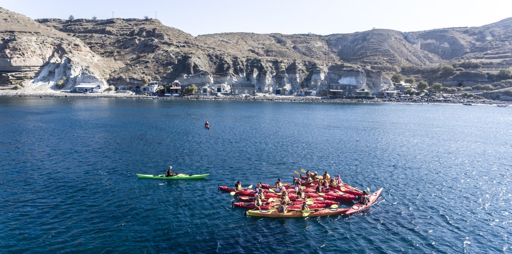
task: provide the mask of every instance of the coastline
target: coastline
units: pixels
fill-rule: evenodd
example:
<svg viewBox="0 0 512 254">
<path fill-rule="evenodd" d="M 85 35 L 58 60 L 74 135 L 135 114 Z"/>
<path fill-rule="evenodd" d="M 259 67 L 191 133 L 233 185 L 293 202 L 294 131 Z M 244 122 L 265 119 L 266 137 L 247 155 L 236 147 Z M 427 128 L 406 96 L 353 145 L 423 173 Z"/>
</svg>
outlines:
<svg viewBox="0 0 512 254">
<path fill-rule="evenodd" d="M 381 98 L 367 99 L 328 98 L 316 96 L 283 96 L 268 94 L 260 94 L 255 96 L 251 95 L 194 95 L 183 97 L 163 97 L 144 95 L 139 95 L 131 93 L 117 93 L 113 92 L 93 93 L 69 93 L 47 92 L 31 92 L 9 91 L 0 91 L 0 97 L 5 97 L 60 98 L 102 98 L 125 99 L 146 99 L 169 100 L 183 100 L 206 101 L 249 101 L 272 102 L 293 102 L 332 103 L 372 103 L 427 104 L 458 104 L 462 105 L 468 102 L 454 100 L 442 101 L 437 100 L 431 101 L 399 100 L 386 100 Z M 472 100 L 470 105 L 491 105 L 489 106 L 503 105 L 512 106 L 512 101 L 497 101 L 485 99 L 479 100 Z"/>
</svg>

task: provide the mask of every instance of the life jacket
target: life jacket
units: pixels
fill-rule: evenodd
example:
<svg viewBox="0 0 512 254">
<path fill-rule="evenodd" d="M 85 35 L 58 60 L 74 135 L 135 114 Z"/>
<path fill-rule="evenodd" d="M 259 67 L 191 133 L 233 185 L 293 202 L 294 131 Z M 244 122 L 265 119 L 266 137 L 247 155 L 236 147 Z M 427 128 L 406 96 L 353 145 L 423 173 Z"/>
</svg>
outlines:
<svg viewBox="0 0 512 254">
<path fill-rule="evenodd" d="M 262 203 L 261 199 L 256 199 L 255 202 L 256 207 L 257 206 L 261 206 L 262 204 Z"/>
<path fill-rule="evenodd" d="M 242 188 L 241 185 L 237 184 L 235 184 L 235 191 L 239 191 L 243 189 Z"/>
</svg>

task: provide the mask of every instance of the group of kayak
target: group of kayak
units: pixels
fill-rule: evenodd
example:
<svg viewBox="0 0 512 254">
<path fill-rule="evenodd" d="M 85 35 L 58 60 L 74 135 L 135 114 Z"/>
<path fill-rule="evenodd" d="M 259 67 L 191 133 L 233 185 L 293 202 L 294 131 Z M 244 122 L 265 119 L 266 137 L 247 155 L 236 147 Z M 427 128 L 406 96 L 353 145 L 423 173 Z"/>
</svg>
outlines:
<svg viewBox="0 0 512 254">
<path fill-rule="evenodd" d="M 307 175 L 303 176 L 295 171 L 299 178 L 293 177 L 293 184 L 287 183 L 282 183 L 281 179 L 277 179 L 277 182 L 272 186 L 259 182 L 252 191 L 252 185 L 247 188 L 243 188 L 240 181 L 235 184 L 234 188 L 219 185 L 219 190 L 227 192 L 234 196 L 236 195 L 239 202 L 234 202 L 231 204 L 235 207 L 250 209 L 245 214 L 249 216 L 268 217 L 311 217 L 341 214 L 349 215 L 364 210 L 373 204 L 380 195 L 382 188 L 372 194 L 360 190 L 341 181 L 339 174 L 336 178 L 331 178 L 327 171 L 324 175 L 302 170 Z M 350 202 L 355 201 L 356 203 L 349 208 L 338 208 L 339 202 Z"/>
</svg>

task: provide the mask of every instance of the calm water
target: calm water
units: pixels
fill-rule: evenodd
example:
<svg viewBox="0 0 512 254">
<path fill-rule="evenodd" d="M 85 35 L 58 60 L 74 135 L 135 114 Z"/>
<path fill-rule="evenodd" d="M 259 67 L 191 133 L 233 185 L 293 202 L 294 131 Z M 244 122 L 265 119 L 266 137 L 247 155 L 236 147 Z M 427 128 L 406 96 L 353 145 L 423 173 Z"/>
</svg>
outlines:
<svg viewBox="0 0 512 254">
<path fill-rule="evenodd" d="M 0 252 L 14 253 L 69 252 L 110 253 L 230 252 L 265 253 L 299 252 L 322 253 L 342 252 L 349 253 L 512 253 L 512 194 L 510 188 L 512 173 L 512 109 L 486 106 L 432 105 L 378 105 L 173 101 L 110 99 L 70 99 L 0 98 Z M 232 186 L 239 179 L 245 186 L 259 182 L 273 183 L 279 176 L 286 182 L 292 181 L 293 171 L 301 168 L 338 175 L 353 185 L 374 190 L 384 186 L 383 195 L 371 211 L 346 218 L 339 216 L 302 219 L 260 219 L 243 217 L 243 209 L 231 209 L 231 196 L 217 191 L 217 184 Z M 212 174 L 207 179 L 187 181 L 138 180 L 135 173 L 163 173 L 170 164 L 179 172 Z M 203 126 L 206 119 L 213 127 L 208 131 Z"/>
</svg>

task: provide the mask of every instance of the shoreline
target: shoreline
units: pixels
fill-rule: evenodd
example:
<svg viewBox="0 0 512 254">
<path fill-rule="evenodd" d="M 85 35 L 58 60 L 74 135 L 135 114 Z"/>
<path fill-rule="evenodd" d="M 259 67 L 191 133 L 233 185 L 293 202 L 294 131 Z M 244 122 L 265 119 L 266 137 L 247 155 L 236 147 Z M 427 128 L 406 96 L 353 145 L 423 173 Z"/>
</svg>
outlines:
<svg viewBox="0 0 512 254">
<path fill-rule="evenodd" d="M 79 93 L 64 93 L 42 92 L 14 92 L 0 91 L 0 97 L 2 97 L 53 98 L 102 98 L 125 99 L 145 99 L 168 100 L 180 100 L 203 101 L 248 101 L 271 102 L 300 102 L 323 103 L 362 103 L 360 104 L 373 103 L 412 104 L 443 104 L 462 105 L 469 102 L 455 101 L 424 101 L 402 100 L 384 100 L 380 98 L 368 99 L 359 99 L 329 98 L 314 96 L 295 96 L 259 95 L 222 95 L 218 96 L 212 95 L 194 95 L 183 97 L 162 97 L 154 96 L 119 93 L 89 93 L 85 94 Z M 468 103 L 472 105 L 492 105 L 490 106 L 503 105 L 512 106 L 512 101 L 497 101 L 485 99 L 479 100 L 472 100 Z"/>
</svg>

